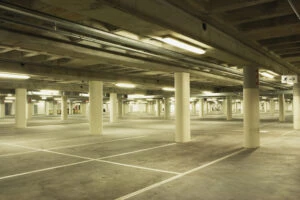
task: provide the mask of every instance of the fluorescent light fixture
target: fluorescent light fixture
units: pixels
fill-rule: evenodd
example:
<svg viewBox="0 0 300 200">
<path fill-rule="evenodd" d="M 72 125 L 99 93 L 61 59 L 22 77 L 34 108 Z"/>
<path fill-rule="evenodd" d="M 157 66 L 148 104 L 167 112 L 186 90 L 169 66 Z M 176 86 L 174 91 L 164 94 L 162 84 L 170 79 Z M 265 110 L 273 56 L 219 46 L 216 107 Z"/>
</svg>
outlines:
<svg viewBox="0 0 300 200">
<path fill-rule="evenodd" d="M 275 76 L 279 76 L 280 75 L 272 71 L 268 70 L 267 71 L 268 73 Z"/>
<path fill-rule="evenodd" d="M 29 79 L 30 77 L 30 76 L 22 74 L 18 74 L 10 73 L 0 72 L 0 78 L 4 78 L 15 79 Z"/>
<path fill-rule="evenodd" d="M 89 94 L 85 93 L 80 93 L 79 96 L 85 97 L 89 97 Z"/>
<path fill-rule="evenodd" d="M 198 47 L 194 46 L 188 44 L 175 39 L 170 37 L 166 37 L 162 38 L 162 41 L 173 46 L 189 51 L 197 54 L 204 54 L 205 52 L 204 50 Z"/>
<path fill-rule="evenodd" d="M 54 98 L 55 101 L 61 101 L 61 98 Z"/>
<path fill-rule="evenodd" d="M 275 76 L 267 72 L 259 72 L 262 76 L 273 79 L 274 77 Z"/>
<path fill-rule="evenodd" d="M 288 85 L 294 85 L 294 83 L 292 82 L 287 82 Z"/>
<path fill-rule="evenodd" d="M 36 91 L 28 92 L 28 94 L 33 95 L 44 95 L 48 96 L 59 95 L 59 91 L 55 90 L 39 90 L 41 91 Z"/>
<path fill-rule="evenodd" d="M 131 94 L 133 95 L 128 95 L 128 99 L 132 99 L 141 98 L 145 98 L 145 95 L 141 94 Z"/>
<path fill-rule="evenodd" d="M 208 91 L 204 91 L 201 93 L 206 94 L 212 94 L 214 92 Z"/>
<path fill-rule="evenodd" d="M 163 89 L 162 87 L 162 90 L 167 91 L 175 91 L 175 88 L 168 87 L 164 87 Z"/>
<path fill-rule="evenodd" d="M 197 99 L 195 97 L 191 97 L 190 100 L 191 101 L 195 101 Z"/>
<path fill-rule="evenodd" d="M 13 100 L 4 100 L 4 103 L 13 103 Z"/>
<path fill-rule="evenodd" d="M 4 98 L 6 99 L 4 100 L 15 100 L 15 97 L 10 96 L 8 96 Z"/>
<path fill-rule="evenodd" d="M 136 86 L 134 84 L 126 83 L 117 83 L 116 86 L 124 88 L 135 88 Z"/>
</svg>

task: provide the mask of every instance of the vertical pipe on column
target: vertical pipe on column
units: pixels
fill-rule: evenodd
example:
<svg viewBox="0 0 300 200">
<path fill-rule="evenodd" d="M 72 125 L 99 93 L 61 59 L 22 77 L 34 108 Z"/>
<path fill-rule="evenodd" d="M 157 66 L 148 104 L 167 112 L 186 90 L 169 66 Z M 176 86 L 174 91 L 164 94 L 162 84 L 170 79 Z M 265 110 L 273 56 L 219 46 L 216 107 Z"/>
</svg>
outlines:
<svg viewBox="0 0 300 200">
<path fill-rule="evenodd" d="M 67 107 L 68 106 L 67 103 L 67 96 L 61 96 L 61 120 L 67 120 L 68 116 L 68 112 Z"/>
<path fill-rule="evenodd" d="M 253 67 L 245 66 L 244 69 L 244 86 L 243 90 L 244 108 L 244 146 L 247 148 L 255 148 L 259 147 L 260 143 L 259 128 L 259 88 L 258 90 L 259 80 L 258 69 L 257 67 Z"/>
<path fill-rule="evenodd" d="M 26 117 L 26 112 L 27 94 L 27 90 L 24 88 L 17 88 L 16 91 L 16 110 L 15 114 L 16 126 L 18 128 L 26 128 L 27 124 Z"/>
<path fill-rule="evenodd" d="M 89 107 L 90 134 L 102 134 L 103 128 L 103 118 L 102 114 L 103 112 L 103 82 L 99 81 L 90 81 L 89 84 L 89 100 L 90 104 Z"/>
<path fill-rule="evenodd" d="M 300 83 L 294 83 L 293 90 L 293 125 L 294 129 L 300 129 Z"/>
<path fill-rule="evenodd" d="M 190 80 L 189 73 L 177 72 L 179 73 L 175 73 L 175 112 L 176 118 L 175 120 L 176 124 L 175 141 L 178 142 L 187 142 L 191 140 L 190 127 L 190 112 L 189 108 L 190 102 Z"/>
</svg>

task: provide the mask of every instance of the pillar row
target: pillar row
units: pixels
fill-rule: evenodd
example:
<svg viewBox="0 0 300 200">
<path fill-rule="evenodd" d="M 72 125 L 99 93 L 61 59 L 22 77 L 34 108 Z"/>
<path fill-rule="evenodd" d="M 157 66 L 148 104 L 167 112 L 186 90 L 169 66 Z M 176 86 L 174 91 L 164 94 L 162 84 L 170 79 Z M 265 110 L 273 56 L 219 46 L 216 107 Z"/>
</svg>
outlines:
<svg viewBox="0 0 300 200">
<path fill-rule="evenodd" d="M 61 120 L 67 120 L 68 116 L 68 112 L 67 107 L 68 106 L 67 103 L 67 96 L 61 96 Z"/>
</svg>

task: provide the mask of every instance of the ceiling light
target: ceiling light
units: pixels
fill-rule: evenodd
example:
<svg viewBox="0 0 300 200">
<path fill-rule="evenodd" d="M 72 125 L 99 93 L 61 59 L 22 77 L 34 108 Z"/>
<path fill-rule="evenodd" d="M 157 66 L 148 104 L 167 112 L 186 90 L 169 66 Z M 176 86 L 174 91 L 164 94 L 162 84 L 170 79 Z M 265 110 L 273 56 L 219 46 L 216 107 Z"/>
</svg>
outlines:
<svg viewBox="0 0 300 200">
<path fill-rule="evenodd" d="M 128 99 L 142 98 L 145 98 L 145 95 L 141 94 L 134 94 L 132 95 L 128 95 Z M 148 97 L 147 96 L 147 98 L 148 98 Z"/>
<path fill-rule="evenodd" d="M 79 96 L 85 97 L 89 97 L 89 94 L 85 93 L 80 93 Z"/>
<path fill-rule="evenodd" d="M 272 71 L 268 70 L 267 71 L 268 73 L 275 76 L 279 76 L 280 75 Z"/>
<path fill-rule="evenodd" d="M 124 83 L 117 83 L 116 86 L 126 88 L 135 88 L 136 86 L 134 84 Z"/>
<path fill-rule="evenodd" d="M 4 98 L 6 99 L 4 100 L 15 100 L 15 97 L 10 96 L 8 96 Z"/>
<path fill-rule="evenodd" d="M 212 92 L 210 91 L 202 91 L 203 94 L 212 94 Z"/>
<path fill-rule="evenodd" d="M 273 79 L 274 77 L 275 76 L 267 72 L 259 72 L 262 76 Z"/>
<path fill-rule="evenodd" d="M 164 87 L 163 89 L 162 87 L 162 90 L 167 91 L 175 91 L 175 88 L 168 87 Z"/>
<path fill-rule="evenodd" d="M 0 78 L 4 78 L 15 79 L 29 79 L 30 77 L 30 76 L 22 74 L 17 74 L 9 73 L 1 72 L 0 74 Z"/>
<path fill-rule="evenodd" d="M 175 39 L 170 37 L 165 37 L 161 39 L 163 40 L 162 41 L 166 43 L 182 49 L 198 54 L 204 54 L 205 52 L 206 51 L 198 47 L 194 46 L 188 44 Z"/>
<path fill-rule="evenodd" d="M 13 103 L 13 100 L 4 100 L 4 103 Z"/>
<path fill-rule="evenodd" d="M 36 91 L 28 92 L 28 94 L 33 95 L 48 95 L 52 96 L 55 95 L 59 95 L 59 91 L 55 90 L 39 90 L 41 91 Z"/>
</svg>

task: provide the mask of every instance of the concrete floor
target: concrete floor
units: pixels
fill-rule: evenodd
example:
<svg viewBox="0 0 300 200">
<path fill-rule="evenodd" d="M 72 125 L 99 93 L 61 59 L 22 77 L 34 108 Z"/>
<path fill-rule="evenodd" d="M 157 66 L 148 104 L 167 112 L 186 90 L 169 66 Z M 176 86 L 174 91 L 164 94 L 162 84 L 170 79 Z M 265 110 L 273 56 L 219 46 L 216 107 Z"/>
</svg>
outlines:
<svg viewBox="0 0 300 200">
<path fill-rule="evenodd" d="M 131 114 L 117 123 L 113 124 L 108 123 L 108 117 L 106 112 L 104 127 L 105 134 L 101 136 L 89 136 L 87 119 L 81 116 L 72 116 L 65 122 L 60 121 L 58 117 L 35 117 L 30 120 L 26 129 L 14 129 L 12 118 L 0 119 L 0 200 L 33 199 L 60 199 L 64 200 L 69 199 L 173 199 L 252 199 L 300 199 L 300 132 L 292 129 L 291 115 L 287 117 L 287 122 L 278 124 L 276 115 L 262 114 L 261 127 L 261 148 L 253 150 L 242 149 L 243 137 L 241 115 L 234 115 L 234 120 L 225 122 L 224 117 L 216 114 L 210 115 L 203 119 L 193 116 L 191 121 L 192 135 L 192 142 L 177 145 L 173 141 L 173 134 L 175 129 L 173 120 L 162 120 L 146 114 Z"/>
</svg>

